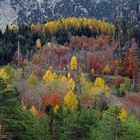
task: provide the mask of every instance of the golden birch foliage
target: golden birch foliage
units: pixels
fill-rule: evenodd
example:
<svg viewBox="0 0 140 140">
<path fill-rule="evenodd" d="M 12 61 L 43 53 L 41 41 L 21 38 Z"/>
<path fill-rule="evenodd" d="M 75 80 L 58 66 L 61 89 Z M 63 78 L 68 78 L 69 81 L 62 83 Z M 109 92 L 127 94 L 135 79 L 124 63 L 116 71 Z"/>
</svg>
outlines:
<svg viewBox="0 0 140 140">
<path fill-rule="evenodd" d="M 68 30 L 68 17 L 67 20 L 63 18 L 62 19 L 62 24 L 64 29 L 67 30 Z"/>
<path fill-rule="evenodd" d="M 128 112 L 123 108 L 120 113 L 119 112 L 118 119 L 122 122 L 124 122 L 126 119 L 128 115 Z"/>
<path fill-rule="evenodd" d="M 53 89 L 55 90 L 57 89 L 58 91 L 62 91 L 62 89 L 64 89 L 67 91 L 62 93 L 64 93 L 64 94 L 68 92 L 70 90 L 74 90 L 75 88 L 75 82 L 71 77 L 69 73 L 67 78 L 65 75 L 58 75 L 54 72 L 49 69 L 50 70 L 47 70 L 43 77 L 44 82 L 45 80 L 46 85 L 49 89 Z"/>
<path fill-rule="evenodd" d="M 47 70 L 44 76 L 43 75 L 43 80 L 46 82 L 52 80 L 57 79 L 57 74 L 56 73 L 51 71 L 52 70 Z"/>
<path fill-rule="evenodd" d="M 78 57 L 74 56 L 71 58 L 70 65 L 70 69 L 73 70 L 77 70 L 77 58 Z"/>
<path fill-rule="evenodd" d="M 101 77 L 97 77 L 94 83 L 94 86 L 97 87 L 104 87 L 105 86 L 105 82 Z"/>
<path fill-rule="evenodd" d="M 70 25 L 71 26 L 75 28 L 75 29 L 79 29 L 80 25 L 80 23 L 78 19 L 74 17 L 70 18 L 69 18 L 68 22 Z"/>
<path fill-rule="evenodd" d="M 55 33 L 58 28 L 59 24 L 59 21 L 51 21 L 45 24 L 46 31 L 47 29 L 51 34 Z"/>
<path fill-rule="evenodd" d="M 29 86 L 36 87 L 39 83 L 38 77 L 36 76 L 34 72 L 32 72 L 27 80 L 27 83 Z"/>
<path fill-rule="evenodd" d="M 88 95 L 89 96 L 94 97 L 94 95 L 100 95 L 98 94 L 103 93 L 107 95 L 110 93 L 110 88 L 106 85 L 104 80 L 100 77 L 97 77 L 94 83 L 92 82 L 84 76 L 83 72 L 80 77 L 80 82 L 82 90 L 82 92 L 84 95 Z"/>
<path fill-rule="evenodd" d="M 3 80 L 7 81 L 5 80 L 9 80 L 9 76 L 8 75 L 4 69 L 3 67 L 1 70 L 0 68 L 0 76 Z"/>
<path fill-rule="evenodd" d="M 100 78 L 102 77 L 97 77 L 94 83 L 94 86 L 92 88 L 93 93 L 98 95 L 99 94 L 103 93 L 107 95 L 110 94 L 110 89 L 105 83 L 104 79 Z"/>
<path fill-rule="evenodd" d="M 68 109 L 72 110 L 73 111 L 77 109 L 78 105 L 78 101 L 76 95 L 71 91 L 69 91 L 64 98 L 64 106 Z"/>
<path fill-rule="evenodd" d="M 83 26 L 90 29 L 90 30 L 94 32 L 95 30 L 98 31 L 99 31 L 99 28 L 101 32 L 111 34 L 115 32 L 115 26 L 113 24 L 109 24 L 104 21 L 100 20 L 96 20 L 95 18 L 82 18 L 70 17 L 68 18 L 64 18 L 57 20 L 48 22 L 44 25 L 45 29 L 51 33 L 52 34 L 53 34 L 60 28 L 62 28 L 66 30 L 67 32 L 67 30 L 76 29 L 76 30 L 80 29 L 81 26 Z"/>
<path fill-rule="evenodd" d="M 36 48 L 39 49 L 41 48 L 41 43 L 40 39 L 37 39 L 36 44 Z"/>
</svg>

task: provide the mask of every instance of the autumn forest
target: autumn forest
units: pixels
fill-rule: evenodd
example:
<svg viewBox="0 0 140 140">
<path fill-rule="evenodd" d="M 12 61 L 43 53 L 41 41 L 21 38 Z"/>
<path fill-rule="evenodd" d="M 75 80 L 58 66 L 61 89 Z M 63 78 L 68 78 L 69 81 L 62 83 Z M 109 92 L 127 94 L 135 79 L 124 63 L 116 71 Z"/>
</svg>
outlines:
<svg viewBox="0 0 140 140">
<path fill-rule="evenodd" d="M 132 28 L 127 29 L 127 22 L 122 22 L 119 27 L 116 22 L 110 23 L 103 20 L 98 20 L 94 18 L 84 18 L 68 17 L 35 24 L 7 25 L 5 32 L 0 31 L 0 140 L 140 140 L 140 32 Z"/>
</svg>

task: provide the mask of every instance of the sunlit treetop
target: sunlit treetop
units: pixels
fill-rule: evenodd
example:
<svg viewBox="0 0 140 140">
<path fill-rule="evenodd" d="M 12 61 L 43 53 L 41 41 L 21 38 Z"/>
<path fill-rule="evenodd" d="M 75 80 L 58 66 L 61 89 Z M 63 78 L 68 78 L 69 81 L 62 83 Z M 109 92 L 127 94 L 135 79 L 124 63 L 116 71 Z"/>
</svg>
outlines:
<svg viewBox="0 0 140 140">
<path fill-rule="evenodd" d="M 8 81 L 9 77 L 7 73 L 4 69 L 5 68 L 1 68 L 0 71 L 0 78 L 1 78 L 6 81 L 7 79 Z"/>
<path fill-rule="evenodd" d="M 92 88 L 93 93 L 96 94 L 102 94 L 102 93 L 106 95 L 109 95 L 110 93 L 110 89 L 105 83 L 104 79 L 100 77 L 97 77 L 94 83 L 94 86 Z"/>
<path fill-rule="evenodd" d="M 123 108 L 122 110 L 121 108 L 120 114 L 119 112 L 118 119 L 122 122 L 124 122 L 126 119 L 128 115 L 128 111 Z"/>
<path fill-rule="evenodd" d="M 50 69 L 49 70 L 48 69 L 43 77 L 43 80 L 47 82 L 48 81 L 52 80 L 57 79 L 57 74 Z"/>
<path fill-rule="evenodd" d="M 74 56 L 71 58 L 70 65 L 70 69 L 73 70 L 77 70 L 77 58 L 78 57 Z"/>
<path fill-rule="evenodd" d="M 64 104 L 66 108 L 72 110 L 73 111 L 77 109 L 78 105 L 78 101 L 76 95 L 71 91 L 69 91 L 64 98 Z"/>
<path fill-rule="evenodd" d="M 105 86 L 105 82 L 101 77 L 97 77 L 94 83 L 94 86 L 97 87 L 104 87 Z"/>
<path fill-rule="evenodd" d="M 46 30 L 50 32 L 52 34 L 54 34 L 57 30 L 61 28 L 67 30 L 65 31 L 72 30 L 80 30 L 81 27 L 89 28 L 92 32 L 99 32 L 99 31 L 103 33 L 110 34 L 112 34 L 115 30 L 115 26 L 106 22 L 102 20 L 97 20 L 94 18 L 82 18 L 70 17 L 68 18 L 64 18 L 52 21 L 50 21 L 46 23 L 45 22 L 45 26 L 44 24 Z"/>
</svg>

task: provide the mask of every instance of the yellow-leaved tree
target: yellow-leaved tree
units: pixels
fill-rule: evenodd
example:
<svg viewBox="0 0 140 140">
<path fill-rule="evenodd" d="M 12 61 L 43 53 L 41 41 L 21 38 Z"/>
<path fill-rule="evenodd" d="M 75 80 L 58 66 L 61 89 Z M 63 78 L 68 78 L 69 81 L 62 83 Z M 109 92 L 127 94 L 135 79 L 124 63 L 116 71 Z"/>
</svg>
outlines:
<svg viewBox="0 0 140 140">
<path fill-rule="evenodd" d="M 3 67 L 1 70 L 0 68 L 0 78 L 1 78 L 6 81 L 7 80 L 9 80 L 9 77 L 7 73 L 4 69 Z"/>
<path fill-rule="evenodd" d="M 76 95 L 71 91 L 69 91 L 64 98 L 64 106 L 68 109 L 70 109 L 72 111 L 76 110 L 78 106 L 78 101 Z"/>
<path fill-rule="evenodd" d="M 37 39 L 36 42 L 36 48 L 39 49 L 41 48 L 41 43 L 40 39 Z"/>
<path fill-rule="evenodd" d="M 51 70 L 49 68 L 49 71 L 48 69 L 43 77 L 43 80 L 46 82 L 52 80 L 57 79 L 57 74 Z"/>
<path fill-rule="evenodd" d="M 93 32 L 98 31 L 100 28 L 100 30 L 102 33 L 106 33 L 110 35 L 111 34 L 115 32 L 115 26 L 113 24 L 109 24 L 104 21 L 100 20 L 96 20 L 95 18 L 82 18 L 71 17 L 67 18 L 64 18 L 48 22 L 44 24 L 44 27 L 46 31 L 52 34 L 55 34 L 58 29 L 62 29 L 60 28 L 67 30 L 65 31 L 76 29 L 74 30 L 79 30 L 81 26 L 85 27 L 89 29 Z"/>
<path fill-rule="evenodd" d="M 45 25 L 45 29 L 51 33 L 52 34 L 54 34 L 57 30 L 60 24 L 59 21 L 49 21 L 51 22 L 47 22 Z"/>
<path fill-rule="evenodd" d="M 101 87 L 101 88 L 105 86 L 105 82 L 104 79 L 100 78 L 102 77 L 97 77 L 94 83 L 94 86 L 97 87 Z"/>
<path fill-rule="evenodd" d="M 128 111 L 127 111 L 123 108 L 122 108 L 118 116 L 118 119 L 122 122 L 124 122 L 126 119 L 128 115 Z"/>
<path fill-rule="evenodd" d="M 102 77 L 97 77 L 94 83 L 94 86 L 92 88 L 93 93 L 98 95 L 99 94 L 103 93 L 107 95 L 110 94 L 110 89 L 105 83 L 104 79 L 100 78 Z"/>
<path fill-rule="evenodd" d="M 74 71 L 75 70 L 77 70 L 77 58 L 78 57 L 74 56 L 71 58 L 70 65 L 70 69 Z"/>
</svg>

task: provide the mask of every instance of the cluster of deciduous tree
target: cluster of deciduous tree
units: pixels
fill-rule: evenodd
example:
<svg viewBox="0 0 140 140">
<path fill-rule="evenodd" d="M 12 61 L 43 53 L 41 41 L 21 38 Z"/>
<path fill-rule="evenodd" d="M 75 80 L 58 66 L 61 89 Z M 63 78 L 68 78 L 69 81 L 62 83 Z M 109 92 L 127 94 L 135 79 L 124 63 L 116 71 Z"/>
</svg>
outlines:
<svg viewBox="0 0 140 140">
<path fill-rule="evenodd" d="M 39 25 L 34 25 L 8 26 L 5 33 L 0 33 L 0 64 L 3 65 L 11 61 L 13 61 L 14 66 L 18 65 L 14 68 L 9 65 L 0 68 L 0 138 L 2 137 L 11 138 L 19 140 L 30 140 L 34 139 L 39 140 L 49 139 L 72 140 L 82 139 L 95 140 L 126 140 L 130 139 L 135 140 L 140 140 L 140 123 L 137 118 L 130 114 L 128 111 L 139 117 L 138 112 L 133 110 L 134 108 L 130 109 L 134 103 L 139 107 L 139 96 L 130 96 L 129 92 L 135 89 L 138 82 L 139 74 L 139 68 L 138 47 L 134 38 L 127 43 L 122 43 L 120 31 L 115 33 L 114 26 L 103 21 L 86 18 L 72 18 L 69 18 L 52 21 Z M 126 95 L 127 98 L 120 100 L 116 97 L 123 97 Z M 116 106 L 116 104 L 120 104 L 121 101 L 123 106 Z M 129 106 L 126 106 L 129 101 Z"/>
<path fill-rule="evenodd" d="M 138 49 L 137 45 L 134 39 L 131 40 L 131 46 L 128 48 L 120 48 L 120 45 L 118 41 L 113 40 L 108 36 L 103 35 L 96 38 L 90 38 L 85 36 L 77 37 L 74 36 L 70 37 L 70 40 L 68 44 L 64 45 L 63 46 L 55 43 L 49 43 L 42 48 L 38 50 L 38 53 L 34 53 L 32 57 L 32 63 L 38 66 L 43 68 L 47 68 L 51 66 L 57 70 L 64 70 L 65 68 L 65 71 L 70 69 L 70 60 L 72 56 L 76 56 L 76 58 L 78 62 L 78 69 L 80 69 L 85 72 L 89 73 L 93 70 L 94 70 L 96 75 L 119 75 L 126 76 L 132 79 L 133 79 L 133 87 L 135 87 L 137 81 L 139 76 L 139 66 Z"/>
<path fill-rule="evenodd" d="M 90 37 L 92 36 L 95 37 L 101 34 L 106 34 L 113 35 L 114 33 L 115 28 L 114 25 L 109 24 L 104 21 L 94 19 L 90 18 L 81 18 L 69 17 L 71 18 L 61 19 L 49 22 L 45 24 L 45 30 L 46 30 L 52 35 L 64 35 L 68 33 L 71 33 L 73 35 L 77 35 L 79 36 L 84 35 Z M 63 36 L 64 38 L 66 37 L 64 36 Z"/>
<path fill-rule="evenodd" d="M 1 111 L 0 120 L 0 135 L 2 139 L 6 139 L 29 140 L 33 139 L 40 140 L 44 140 L 46 139 L 51 140 L 55 138 L 59 140 L 72 140 L 83 139 L 94 140 L 105 140 L 103 139 L 109 140 L 116 139 L 120 140 L 123 139 L 125 140 L 132 139 L 132 140 L 140 138 L 140 123 L 138 119 L 129 113 L 127 109 L 121 106 L 111 105 L 109 99 L 111 98 L 110 89 L 106 84 L 104 79 L 100 77 L 97 77 L 94 82 L 87 78 L 85 74 L 78 75 L 77 71 L 78 65 L 77 58 L 73 56 L 70 62 L 70 73 L 63 74 L 59 74 L 53 71 L 51 68 L 43 73 L 43 76 L 40 78 L 37 74 L 32 71 L 27 77 L 20 69 L 15 70 L 10 66 L 5 67 L 0 69 L 0 113 Z M 80 90 L 76 90 L 77 84 L 76 82 L 78 78 L 80 81 Z M 41 88 L 43 84 L 46 88 Z M 28 73 L 28 70 L 23 72 Z M 13 81 L 16 82 L 15 86 Z M 41 102 L 41 104 L 37 103 Z"/>
<path fill-rule="evenodd" d="M 103 21 L 94 19 L 86 18 L 76 18 L 72 18 L 60 19 L 55 21 L 51 21 L 44 24 L 33 25 L 25 24 L 17 26 L 14 26 L 8 25 L 4 33 L 0 32 L 0 61 L 0 65 L 3 65 L 8 63 L 12 61 L 14 54 L 16 58 L 19 54 L 15 54 L 19 46 L 22 57 L 30 58 L 31 54 L 36 51 L 36 46 L 35 48 L 36 44 L 38 48 L 44 45 L 47 41 L 56 42 L 62 44 L 69 42 L 69 36 L 72 35 L 76 36 L 80 36 L 84 35 L 89 37 L 93 36 L 94 37 L 104 34 L 112 35 L 114 32 L 114 26 Z"/>
</svg>

